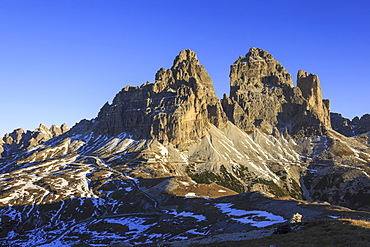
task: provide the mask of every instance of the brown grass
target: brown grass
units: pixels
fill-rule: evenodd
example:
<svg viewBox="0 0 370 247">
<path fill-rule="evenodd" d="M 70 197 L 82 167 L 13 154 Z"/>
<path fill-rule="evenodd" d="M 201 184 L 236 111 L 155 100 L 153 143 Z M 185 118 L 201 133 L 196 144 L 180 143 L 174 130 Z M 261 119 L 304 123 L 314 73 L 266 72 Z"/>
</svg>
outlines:
<svg viewBox="0 0 370 247">
<path fill-rule="evenodd" d="M 342 221 L 349 223 L 351 225 L 357 226 L 365 228 L 370 229 L 370 221 L 361 220 L 349 219 L 339 219 Z"/>
<path fill-rule="evenodd" d="M 273 245 L 277 247 L 283 247 L 298 246 L 302 247 L 325 246 L 352 246 L 361 247 L 370 246 L 370 221 L 347 219 L 341 219 L 339 220 L 324 220 L 302 223 L 300 230 L 295 231 L 285 234 L 278 235 L 274 234 L 266 238 L 240 241 L 234 242 L 214 243 L 207 245 L 201 245 L 204 246 L 216 246 L 220 247 L 243 246 L 256 246 L 261 247 Z M 196 244 L 192 246 L 200 246 Z"/>
</svg>

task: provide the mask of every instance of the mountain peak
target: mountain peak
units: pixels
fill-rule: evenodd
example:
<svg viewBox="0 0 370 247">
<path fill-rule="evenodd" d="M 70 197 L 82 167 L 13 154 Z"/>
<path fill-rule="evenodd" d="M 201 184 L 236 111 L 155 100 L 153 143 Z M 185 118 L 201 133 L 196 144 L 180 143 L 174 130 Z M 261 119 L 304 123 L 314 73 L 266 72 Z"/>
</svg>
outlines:
<svg viewBox="0 0 370 247">
<path fill-rule="evenodd" d="M 159 69 L 155 76 L 155 83 L 146 83 L 139 87 L 131 87 L 121 90 L 114 99 L 112 105 L 106 104 L 101 110 L 98 115 L 99 131 L 113 135 L 123 132 L 133 134 L 135 138 L 153 138 L 164 144 L 171 143 L 177 147 L 186 147 L 191 143 L 205 135 L 206 131 L 212 124 L 218 127 L 224 126 L 227 121 L 225 114 L 219 101 L 214 91 L 212 81 L 209 75 L 202 65 L 201 66 L 194 51 L 188 49 L 180 52 L 174 60 L 173 66 L 167 70 L 163 68 Z"/>
<path fill-rule="evenodd" d="M 305 70 L 299 70 L 297 74 L 297 86 L 301 91 L 303 96 L 306 100 L 311 111 L 314 111 L 321 123 L 329 128 L 331 127 L 330 120 L 330 105 L 329 100 L 322 100 L 322 90 L 320 85 L 320 81 L 318 76 L 312 73 L 308 74 Z"/>
<path fill-rule="evenodd" d="M 252 60 L 252 59 L 257 60 L 255 59 L 259 60 L 263 59 L 264 60 L 273 60 L 274 58 L 270 53 L 262 49 L 254 47 L 251 47 L 245 57 L 247 58 L 245 59 Z"/>
<path fill-rule="evenodd" d="M 231 86 L 230 97 L 234 94 L 236 89 L 240 87 L 242 84 L 249 87 L 253 90 L 256 87 L 260 87 L 264 84 L 273 85 L 271 86 L 287 85 L 293 88 L 293 83 L 292 78 L 290 74 L 278 61 L 274 60 L 274 57 L 268 52 L 262 49 L 253 47 L 249 49 L 249 52 L 244 56 L 246 57 L 241 56 L 237 59 L 231 67 L 230 76 L 231 82 L 230 80 Z M 262 84 L 257 83 L 261 82 Z"/>
<path fill-rule="evenodd" d="M 38 128 L 35 129 L 35 131 L 41 131 L 48 132 L 49 130 L 45 125 L 41 123 Z"/>
<path fill-rule="evenodd" d="M 322 133 L 322 126 L 330 128 L 329 101 L 323 101 L 319 78 L 315 75 L 309 74 L 301 69 L 298 73 L 298 87 L 294 87 L 291 75 L 288 72 L 269 52 L 258 48 L 252 47 L 244 58 L 241 55 L 231 67 L 230 76 L 230 99 L 223 99 L 223 106 L 228 117 L 239 127 L 247 131 L 252 131 L 256 128 L 260 129 L 267 133 L 272 133 L 275 127 L 283 132 L 286 131 L 290 134 L 308 135 Z"/>
<path fill-rule="evenodd" d="M 195 52 L 189 49 L 184 50 L 180 51 L 179 55 L 177 55 L 174 61 L 173 67 L 177 67 L 176 66 L 184 61 L 187 61 L 195 64 L 198 65 L 199 63 L 197 56 Z"/>
<path fill-rule="evenodd" d="M 341 222 L 349 216 L 369 220 L 370 214 L 313 202 L 322 201 L 361 210 L 369 210 L 370 173 L 368 168 L 370 161 L 370 114 L 349 121 L 333 114 L 337 126 L 351 134 L 364 134 L 350 139 L 329 128 L 329 101 L 323 100 L 318 76 L 302 71 L 298 71 L 297 88 L 291 85 L 290 75 L 267 51 L 252 47 L 247 54 L 231 66 L 230 84 L 233 94 L 224 96 L 221 103 L 215 94 L 211 79 L 192 51 L 184 49 L 175 59 L 173 68 L 158 70 L 154 83 L 146 82 L 139 87 L 127 86 L 118 93 L 111 104 L 105 103 L 96 119 L 82 120 L 66 133 L 54 137 L 67 129 L 67 125 L 46 127 L 42 125 L 34 131 L 15 130 L 0 140 L 0 165 L 0 205 L 3 209 L 0 216 L 0 245 L 63 246 L 78 245 L 82 238 L 85 245 L 154 245 L 164 243 L 180 246 L 213 242 L 235 240 L 235 236 L 250 238 L 257 231 L 268 237 L 275 223 L 279 234 L 282 225 L 307 225 L 297 220 L 303 217 L 305 222 L 334 221 Z"/>
</svg>

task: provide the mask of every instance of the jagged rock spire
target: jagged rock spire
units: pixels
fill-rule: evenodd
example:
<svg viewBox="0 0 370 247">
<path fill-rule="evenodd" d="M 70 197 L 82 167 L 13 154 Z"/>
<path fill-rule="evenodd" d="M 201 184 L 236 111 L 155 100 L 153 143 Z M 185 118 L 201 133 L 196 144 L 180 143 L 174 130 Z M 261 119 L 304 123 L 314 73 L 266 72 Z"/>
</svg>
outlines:
<svg viewBox="0 0 370 247">
<path fill-rule="evenodd" d="M 330 127 L 330 109 L 329 100 L 322 100 L 322 90 L 320 85 L 320 81 L 317 75 L 313 74 L 309 74 L 305 71 L 299 69 L 297 76 L 297 85 L 301 90 L 303 97 L 306 99 L 311 110 L 316 112 L 320 120 L 325 126 Z"/>
<path fill-rule="evenodd" d="M 174 60 L 172 68 L 175 69 L 179 67 L 179 65 L 184 63 L 188 64 L 199 65 L 199 62 L 197 56 L 195 52 L 189 49 L 184 50 L 180 51 L 179 55 L 176 56 Z"/>
<path fill-rule="evenodd" d="M 65 123 L 60 126 L 52 125 L 49 130 L 44 124 L 40 124 L 38 128 L 33 131 L 29 131 L 25 132 L 22 128 L 15 129 L 12 133 L 6 133 L 0 142 L 0 157 L 3 157 L 17 151 L 24 149 L 31 148 L 40 144 L 50 139 L 60 135 L 68 131 L 69 129 Z"/>
</svg>

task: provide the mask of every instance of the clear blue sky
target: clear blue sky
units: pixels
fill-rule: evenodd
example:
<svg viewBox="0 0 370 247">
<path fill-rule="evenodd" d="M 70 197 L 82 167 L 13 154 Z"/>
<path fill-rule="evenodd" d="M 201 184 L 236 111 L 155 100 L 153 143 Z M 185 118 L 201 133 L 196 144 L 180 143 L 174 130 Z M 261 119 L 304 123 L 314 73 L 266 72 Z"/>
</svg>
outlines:
<svg viewBox="0 0 370 247">
<path fill-rule="evenodd" d="M 323 90 L 323 97 L 331 99 L 332 111 L 341 113 L 348 118 L 370 112 L 370 1 L 362 0 L 312 1 L 296 0 L 292 1 L 204 0 L 173 1 L 76 0 L 0 0 L 0 82 L 1 88 L 0 105 L 0 136 L 17 128 L 34 129 L 41 123 L 46 125 L 67 123 L 69 127 L 84 118 L 93 119 L 106 101 L 111 101 L 116 93 L 126 85 L 140 85 L 145 82 L 154 80 L 154 75 L 160 67 L 169 68 L 180 50 L 189 48 L 195 51 L 212 78 L 218 96 L 229 92 L 229 66 L 241 55 L 245 55 L 251 46 L 268 50 L 295 78 L 298 69 L 302 69 L 319 76 Z"/>
</svg>

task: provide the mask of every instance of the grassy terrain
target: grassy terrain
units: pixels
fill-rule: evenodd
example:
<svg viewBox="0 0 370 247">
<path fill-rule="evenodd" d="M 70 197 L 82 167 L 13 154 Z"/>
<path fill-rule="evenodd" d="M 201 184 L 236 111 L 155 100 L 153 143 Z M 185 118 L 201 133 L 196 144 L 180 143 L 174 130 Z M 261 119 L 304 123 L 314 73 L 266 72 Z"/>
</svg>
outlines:
<svg viewBox="0 0 370 247">
<path fill-rule="evenodd" d="M 221 243 L 214 243 L 207 245 L 201 245 L 204 246 L 216 246 L 220 247 L 243 246 L 256 246 L 261 247 L 275 245 L 276 247 L 305 246 L 313 247 L 324 246 L 352 246 L 361 247 L 370 246 L 370 221 L 347 219 L 341 219 L 339 220 L 323 220 L 307 222 L 300 224 L 301 229 L 285 234 L 279 234 L 281 235 L 274 234 L 266 238 L 240 241 L 234 242 L 233 241 Z M 194 246 L 200 246 L 195 244 Z"/>
</svg>

